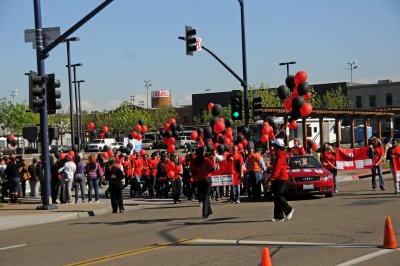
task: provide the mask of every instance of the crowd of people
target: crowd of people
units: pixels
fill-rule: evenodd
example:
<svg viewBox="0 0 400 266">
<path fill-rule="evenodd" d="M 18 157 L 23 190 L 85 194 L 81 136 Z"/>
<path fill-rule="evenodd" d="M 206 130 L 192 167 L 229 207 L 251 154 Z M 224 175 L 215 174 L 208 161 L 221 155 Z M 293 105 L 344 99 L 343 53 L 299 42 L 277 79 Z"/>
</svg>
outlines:
<svg viewBox="0 0 400 266">
<path fill-rule="evenodd" d="M 219 154 L 215 150 L 207 151 L 206 147 L 200 147 L 194 152 L 188 152 L 182 156 L 164 151 L 155 151 L 150 154 L 143 150 L 129 154 L 118 152 L 106 159 L 100 154 L 91 154 L 86 162 L 78 155 L 69 154 L 58 158 L 51 157 L 51 198 L 53 204 L 72 204 L 80 202 L 98 203 L 100 199 L 99 187 L 109 185 L 104 196 L 111 199 L 112 212 L 124 212 L 123 193 L 125 189 L 129 191 L 129 197 L 168 198 L 175 204 L 179 204 L 184 196 L 188 201 L 197 200 L 202 207 L 202 217 L 207 218 L 213 213 L 210 200 L 218 200 L 225 195 L 231 203 L 240 204 L 241 196 L 245 195 L 252 200 L 262 200 L 262 189 L 266 198 L 268 189 L 273 194 L 275 209 L 272 221 L 280 221 L 292 218 L 294 210 L 286 201 L 284 195 L 285 188 L 288 181 L 287 164 L 287 156 L 312 154 L 318 153 L 322 166 L 332 173 L 334 180 L 334 191 L 338 193 L 335 153 L 334 148 L 325 142 L 316 152 L 303 147 L 299 139 L 295 139 L 293 147 L 287 149 L 282 139 L 275 139 L 268 151 L 253 148 L 241 149 L 234 144 L 230 152 Z M 10 202 L 15 203 L 19 197 L 26 197 L 26 182 L 29 182 L 31 197 L 40 197 L 40 188 L 43 183 L 43 171 L 40 158 L 33 158 L 32 163 L 28 164 L 22 156 L 11 155 L 0 159 L 0 179 L 2 183 L 1 199 L 4 203 L 6 196 Z M 374 139 L 371 143 L 373 149 L 371 155 L 374 165 L 372 169 L 372 188 L 376 190 L 375 174 L 378 174 L 380 189 L 385 190 L 382 174 L 382 163 L 385 156 L 390 163 L 390 168 L 394 174 L 393 158 L 400 155 L 400 151 L 395 140 L 385 154 L 379 139 Z M 229 185 L 213 186 L 211 176 L 220 174 L 222 168 L 233 177 Z M 399 180 L 394 176 L 395 193 L 399 194 Z"/>
</svg>

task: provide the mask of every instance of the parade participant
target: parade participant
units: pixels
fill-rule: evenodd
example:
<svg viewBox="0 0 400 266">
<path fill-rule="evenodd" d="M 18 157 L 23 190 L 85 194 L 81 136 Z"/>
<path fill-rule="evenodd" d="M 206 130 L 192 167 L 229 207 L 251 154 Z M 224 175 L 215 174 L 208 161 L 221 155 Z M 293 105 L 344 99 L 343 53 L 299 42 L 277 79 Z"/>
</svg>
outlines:
<svg viewBox="0 0 400 266">
<path fill-rule="evenodd" d="M 185 158 L 182 163 L 183 172 L 182 173 L 183 189 L 183 193 L 187 198 L 190 202 L 192 200 L 194 192 L 193 184 L 193 180 L 189 170 L 189 166 L 190 162 L 193 158 L 193 154 L 187 153 L 189 154 L 186 154 Z"/>
<path fill-rule="evenodd" d="M 247 158 L 247 172 L 249 179 L 250 191 L 248 191 L 248 196 L 256 200 L 262 199 L 261 198 L 261 187 L 262 175 L 262 171 L 265 171 L 266 169 L 265 163 L 260 153 L 260 149 L 257 149 L 255 152 L 253 147 L 249 149 L 249 154 Z"/>
<path fill-rule="evenodd" d="M 81 192 L 82 203 L 85 203 L 85 185 L 84 174 L 85 164 L 82 160 L 80 156 L 76 156 L 75 159 L 76 170 L 75 173 L 74 177 L 75 189 L 75 203 L 78 203 L 79 193 L 78 191 L 80 190 Z"/>
<path fill-rule="evenodd" d="M 6 162 L 1 156 L 0 159 L 0 203 L 5 202 L 5 199 L 4 199 L 7 194 L 7 183 L 5 179 L 5 172 L 6 166 L 7 168 Z"/>
<path fill-rule="evenodd" d="M 394 163 L 393 160 L 396 159 L 396 151 L 397 153 L 399 149 L 398 147 L 398 143 L 396 139 L 392 139 L 391 146 L 392 147 L 389 147 L 386 153 L 386 160 L 389 161 L 390 168 L 393 178 L 395 194 L 399 194 L 400 190 L 399 189 L 399 183 L 400 181 L 396 174 L 394 167 Z"/>
<path fill-rule="evenodd" d="M 283 140 L 278 138 L 272 142 L 276 150 L 276 154 L 273 159 L 272 166 L 272 170 L 270 178 L 272 181 L 272 186 L 274 201 L 274 216 L 271 220 L 275 222 L 278 221 L 284 221 L 284 215 L 286 215 L 286 220 L 290 220 L 293 216 L 294 210 L 287 202 L 284 196 L 284 192 L 288 181 L 287 164 L 287 155 Z"/>
<path fill-rule="evenodd" d="M 125 183 L 122 188 L 123 189 L 130 185 L 131 184 L 130 192 L 130 196 L 133 197 L 133 189 L 134 185 L 133 182 L 131 182 L 133 178 L 133 172 L 131 160 L 131 156 L 129 155 L 127 155 L 123 158 L 122 163 L 119 159 L 119 156 L 116 156 L 115 159 L 115 163 L 121 165 L 124 173 L 124 177 Z"/>
<path fill-rule="evenodd" d="M 323 147 L 321 149 L 320 161 L 321 161 L 323 167 L 332 173 L 334 181 L 334 189 L 335 193 L 338 193 L 337 180 L 336 180 L 337 175 L 336 160 L 336 154 L 333 150 L 333 147 L 328 144 L 329 143 L 324 143 Z"/>
<path fill-rule="evenodd" d="M 55 204 L 59 204 L 62 200 L 63 202 L 61 190 L 62 184 L 62 174 L 57 171 L 64 166 L 65 162 L 65 160 L 60 157 L 59 157 L 55 163 L 51 165 L 51 191 L 52 203 Z"/>
<path fill-rule="evenodd" d="M 179 168 L 181 170 L 179 171 L 175 171 L 175 175 L 173 177 L 169 177 L 171 181 L 172 195 L 174 203 L 175 204 L 180 203 L 180 197 L 182 189 L 182 176 L 181 178 L 183 171 L 182 166 L 180 162 L 179 157 L 178 155 L 174 155 L 174 156 L 171 160 L 174 162 L 175 166 L 175 168 Z"/>
<path fill-rule="evenodd" d="M 149 191 L 149 195 L 151 199 L 152 198 L 154 197 L 154 191 L 155 183 L 157 172 L 157 165 L 159 161 L 157 158 L 157 153 L 155 152 L 153 152 L 151 156 L 152 157 L 148 159 L 149 175 L 149 182 L 147 186 Z"/>
<path fill-rule="evenodd" d="M 20 191 L 22 195 L 22 198 L 25 198 L 26 194 L 26 182 L 29 181 L 30 177 L 31 177 L 28 171 L 29 164 L 26 162 L 25 161 L 22 155 L 20 155 L 16 157 L 17 161 L 23 163 L 23 167 L 22 165 L 19 169 L 20 181 Z"/>
<path fill-rule="evenodd" d="M 96 156 L 97 155 L 93 154 L 89 156 L 89 160 L 85 167 L 85 174 L 87 177 L 88 187 L 88 199 L 90 204 L 92 201 L 92 190 L 94 189 L 95 198 L 95 202 L 99 204 L 99 180 L 102 175 L 99 163 L 97 162 L 96 161 Z"/>
<path fill-rule="evenodd" d="M 107 182 L 108 180 L 111 201 L 112 209 L 112 213 L 117 213 L 119 208 L 119 212 L 123 213 L 125 212 L 123 203 L 122 190 L 122 185 L 123 187 L 122 181 L 125 177 L 121 169 L 121 165 L 115 161 L 114 157 L 111 157 L 105 168 L 105 178 Z"/>
<path fill-rule="evenodd" d="M 166 168 L 168 160 L 167 155 L 165 151 L 162 151 L 160 155 L 160 160 L 158 164 L 157 165 L 157 170 L 155 186 L 156 193 L 156 197 L 160 198 L 163 197 L 165 188 L 165 180 L 167 177 L 167 173 Z"/>
<path fill-rule="evenodd" d="M 232 153 L 227 156 L 228 168 L 231 172 L 233 177 L 233 185 L 231 186 L 230 195 L 230 201 L 239 204 L 240 202 L 240 187 L 242 182 L 244 161 L 242 155 L 239 154 L 237 145 L 234 145 L 233 148 Z"/>
<path fill-rule="evenodd" d="M 202 200 L 202 217 L 205 219 L 209 217 L 209 215 L 213 214 L 210 203 L 211 183 L 211 174 L 214 170 L 214 162 L 209 158 L 205 158 L 206 151 L 204 147 L 199 147 L 196 151 L 196 157 L 191 162 L 189 167 L 189 171 L 191 172 L 193 179 L 197 184 L 198 190 L 201 196 Z"/>
<path fill-rule="evenodd" d="M 141 150 L 140 152 L 143 164 L 142 172 L 141 177 L 144 183 L 142 188 L 143 194 L 148 194 L 150 189 L 149 190 L 150 184 L 150 174 L 149 161 L 149 157 L 146 152 L 145 150 Z"/>
<path fill-rule="evenodd" d="M 66 162 L 64 166 L 58 170 L 63 173 L 62 178 L 63 194 L 63 198 L 65 202 L 65 203 L 70 204 L 75 202 L 72 201 L 71 194 L 72 184 L 74 177 L 76 169 L 76 165 L 75 165 L 73 157 L 69 154 L 66 158 Z"/>
<path fill-rule="evenodd" d="M 133 169 L 133 177 L 131 181 L 133 185 L 133 187 L 131 186 L 131 193 L 133 188 L 133 195 L 131 194 L 131 197 L 135 197 L 135 196 L 139 197 L 143 197 L 143 193 L 141 185 L 141 178 L 143 167 L 143 159 L 135 153 L 131 156 L 131 165 Z"/>
<path fill-rule="evenodd" d="M 295 138 L 294 141 L 294 146 L 290 149 L 289 156 L 304 155 L 306 155 L 306 153 L 303 146 L 301 144 L 300 140 L 297 138 Z"/>
<path fill-rule="evenodd" d="M 30 189 L 30 197 L 32 197 L 37 198 L 39 195 L 39 177 L 41 172 L 40 169 L 40 165 L 38 165 L 38 160 L 37 158 L 33 158 L 32 161 L 32 165 L 31 163 L 28 167 L 28 172 L 30 175 L 29 183 Z"/>
<path fill-rule="evenodd" d="M 386 190 L 385 186 L 384 188 L 384 183 L 382 171 L 382 163 L 384 156 L 384 151 L 383 146 L 380 139 L 376 138 L 372 140 L 373 150 L 373 167 L 371 168 L 372 178 L 372 187 L 373 191 L 376 191 L 376 174 L 378 171 L 380 189 L 382 190 Z"/>
<path fill-rule="evenodd" d="M 5 176 L 8 184 L 9 194 L 11 204 L 12 203 L 16 203 L 18 198 L 19 187 L 20 179 L 19 169 L 25 166 L 24 162 L 18 161 L 16 159 L 14 154 L 11 154 L 9 158 L 9 163 L 8 163 L 4 173 Z"/>
</svg>

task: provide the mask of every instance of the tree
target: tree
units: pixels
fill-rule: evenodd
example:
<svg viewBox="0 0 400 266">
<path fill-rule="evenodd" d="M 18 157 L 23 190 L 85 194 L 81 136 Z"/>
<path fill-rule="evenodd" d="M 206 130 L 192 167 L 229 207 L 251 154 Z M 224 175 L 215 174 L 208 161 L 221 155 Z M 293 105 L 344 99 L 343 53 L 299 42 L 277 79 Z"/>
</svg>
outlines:
<svg viewBox="0 0 400 266">
<path fill-rule="evenodd" d="M 39 115 L 34 113 L 29 112 L 29 106 L 23 103 L 21 104 L 13 104 L 12 102 L 8 101 L 3 97 L 0 101 L 0 114 L 1 112 L 0 121 L 1 134 L 10 134 L 12 133 L 16 135 L 22 135 L 23 127 L 30 124 L 39 124 Z"/>
<path fill-rule="evenodd" d="M 326 91 L 326 92 L 322 98 L 322 107 L 320 108 L 329 109 L 349 109 L 350 107 L 350 101 L 346 95 L 344 95 L 341 86 L 338 86 L 337 90 L 330 90 Z"/>
</svg>

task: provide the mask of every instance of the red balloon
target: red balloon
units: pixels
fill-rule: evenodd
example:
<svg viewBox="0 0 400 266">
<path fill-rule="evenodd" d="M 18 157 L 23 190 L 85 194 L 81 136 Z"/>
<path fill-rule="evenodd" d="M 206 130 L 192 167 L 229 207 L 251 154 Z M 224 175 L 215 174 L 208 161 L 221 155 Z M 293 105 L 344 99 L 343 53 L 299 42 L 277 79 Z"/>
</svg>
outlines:
<svg viewBox="0 0 400 266">
<path fill-rule="evenodd" d="M 314 142 L 312 146 L 312 149 L 313 151 L 317 150 L 318 146 L 317 143 Z"/>
<path fill-rule="evenodd" d="M 174 167 L 176 166 L 174 162 L 173 161 L 169 161 L 167 165 L 169 167 L 167 168 L 171 170 L 176 168 Z"/>
<path fill-rule="evenodd" d="M 173 144 L 169 146 L 167 150 L 168 153 L 173 153 L 175 150 L 175 145 Z"/>
<path fill-rule="evenodd" d="M 68 156 L 69 155 L 73 157 L 75 157 L 75 152 L 71 150 L 71 151 L 68 152 Z"/>
<path fill-rule="evenodd" d="M 107 153 L 109 156 L 113 156 L 114 153 L 112 149 L 109 149 L 107 152 Z"/>
<path fill-rule="evenodd" d="M 168 122 L 164 124 L 164 128 L 167 132 L 168 131 L 170 127 L 170 122 L 169 124 Z"/>
<path fill-rule="evenodd" d="M 182 169 L 181 165 L 176 165 L 175 168 L 175 173 L 177 174 L 181 173 Z"/>
<path fill-rule="evenodd" d="M 230 145 L 232 142 L 233 141 L 229 138 L 225 138 L 225 144 Z"/>
<path fill-rule="evenodd" d="M 146 133 L 148 129 L 146 125 L 142 125 L 144 126 L 141 126 L 142 133 Z"/>
<path fill-rule="evenodd" d="M 172 137 L 168 139 L 168 145 L 174 145 L 176 141 L 177 140 L 173 137 Z"/>
<path fill-rule="evenodd" d="M 140 124 L 136 124 L 136 127 L 135 127 L 138 132 L 142 131 L 141 130 L 141 125 Z"/>
<path fill-rule="evenodd" d="M 132 138 L 136 139 L 137 137 L 137 132 L 133 131 L 131 133 Z"/>
<path fill-rule="evenodd" d="M 162 137 L 163 143 L 163 144 L 168 145 L 168 138 L 166 137 Z"/>
<path fill-rule="evenodd" d="M 220 116 L 219 121 L 224 122 L 224 118 L 222 116 L 221 118 Z"/>
<path fill-rule="evenodd" d="M 169 120 L 169 124 L 171 124 L 176 123 L 176 119 L 174 118 L 170 118 Z"/>
<path fill-rule="evenodd" d="M 193 131 L 193 133 L 192 131 L 190 136 L 191 140 L 196 140 L 198 136 L 198 135 L 197 131 Z"/>
<path fill-rule="evenodd" d="M 101 139 L 104 139 L 105 137 L 105 133 L 101 133 L 100 136 Z"/>
<path fill-rule="evenodd" d="M 264 143 L 268 142 L 269 138 L 267 134 L 263 134 L 261 137 L 261 141 Z"/>
<path fill-rule="evenodd" d="M 142 149 L 140 151 L 140 155 L 142 156 L 146 154 L 146 151 Z"/>
<path fill-rule="evenodd" d="M 205 145 L 203 140 L 202 139 L 198 141 L 198 146 L 201 147 Z"/>
<path fill-rule="evenodd" d="M 142 134 L 137 134 L 137 138 L 138 140 L 142 140 Z"/>
<path fill-rule="evenodd" d="M 103 133 L 107 133 L 109 130 L 107 126 L 104 126 L 102 127 Z"/>
<path fill-rule="evenodd" d="M 292 120 L 289 124 L 289 128 L 292 129 L 293 129 L 297 128 L 297 124 L 296 120 Z"/>
<path fill-rule="evenodd" d="M 269 123 L 267 122 L 263 122 L 262 127 L 270 126 L 269 125 Z"/>
<path fill-rule="evenodd" d="M 308 92 L 303 96 L 305 98 L 303 99 L 307 101 L 311 98 L 311 94 L 312 93 Z"/>
<path fill-rule="evenodd" d="M 105 159 L 109 157 L 108 153 L 107 152 L 103 152 L 102 155 L 103 158 Z"/>
<path fill-rule="evenodd" d="M 208 105 L 208 109 L 211 111 L 214 105 L 214 103 L 209 103 Z"/>
<path fill-rule="evenodd" d="M 300 84 L 301 82 L 305 82 L 307 79 L 307 74 L 306 72 L 301 70 L 302 71 L 298 71 L 295 75 L 294 80 L 296 85 Z"/>
<path fill-rule="evenodd" d="M 225 128 L 225 123 L 220 121 L 219 121 L 215 123 L 214 126 L 214 132 L 219 133 L 221 133 Z"/>
<path fill-rule="evenodd" d="M 93 130 L 95 126 L 96 125 L 92 122 L 89 122 L 87 126 L 89 130 Z"/>
<path fill-rule="evenodd" d="M 309 103 L 304 103 L 304 104 L 300 109 L 300 113 L 303 117 L 307 116 L 312 113 L 312 105 Z"/>
<path fill-rule="evenodd" d="M 243 145 L 244 144 L 241 143 L 237 144 L 237 146 L 239 150 L 242 149 L 243 149 Z"/>
<path fill-rule="evenodd" d="M 284 107 L 286 111 L 291 111 L 292 107 L 291 106 L 292 100 L 293 99 L 289 98 L 285 100 L 284 103 Z"/>
<path fill-rule="evenodd" d="M 267 125 L 269 126 L 264 126 L 262 129 L 262 133 L 268 135 L 271 131 L 271 126 Z"/>
<path fill-rule="evenodd" d="M 247 139 L 245 139 L 241 142 L 244 148 L 245 147 L 249 144 L 248 143 Z"/>
<path fill-rule="evenodd" d="M 59 157 L 60 160 L 66 159 L 64 158 L 66 157 L 65 153 L 61 153 Z"/>
<path fill-rule="evenodd" d="M 174 178 L 175 176 L 175 172 L 173 171 L 169 171 L 168 170 L 167 175 L 169 178 Z"/>
</svg>

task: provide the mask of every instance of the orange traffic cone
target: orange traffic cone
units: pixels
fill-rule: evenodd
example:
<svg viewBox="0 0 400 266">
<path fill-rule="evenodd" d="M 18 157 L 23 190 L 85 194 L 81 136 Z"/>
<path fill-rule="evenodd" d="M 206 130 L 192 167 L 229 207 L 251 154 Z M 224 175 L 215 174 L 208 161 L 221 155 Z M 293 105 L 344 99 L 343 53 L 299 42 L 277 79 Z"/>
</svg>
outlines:
<svg viewBox="0 0 400 266">
<path fill-rule="evenodd" d="M 270 257 L 269 250 L 266 246 L 264 249 L 263 247 L 262 254 L 262 261 L 261 266 L 272 266 L 272 265 Z"/>
<path fill-rule="evenodd" d="M 383 248 L 388 249 L 394 249 L 398 247 L 397 242 L 395 235 L 394 230 L 392 226 L 391 220 L 390 216 L 386 216 L 384 232 L 384 235 Z"/>
</svg>

